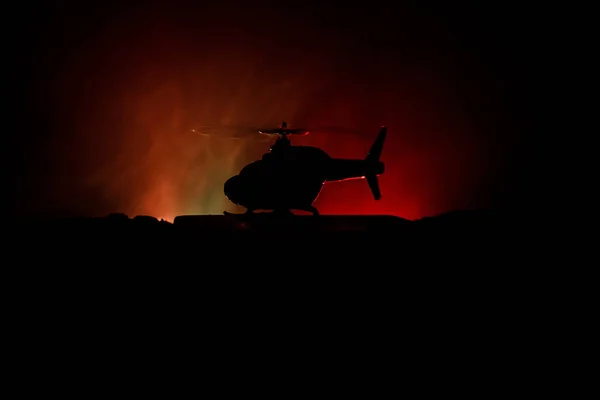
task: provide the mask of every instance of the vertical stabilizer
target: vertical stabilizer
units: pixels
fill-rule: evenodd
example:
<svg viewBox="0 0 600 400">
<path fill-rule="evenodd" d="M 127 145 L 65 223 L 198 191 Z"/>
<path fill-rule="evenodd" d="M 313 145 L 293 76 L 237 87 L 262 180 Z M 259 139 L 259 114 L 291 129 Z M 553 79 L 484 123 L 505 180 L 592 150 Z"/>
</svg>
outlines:
<svg viewBox="0 0 600 400">
<path fill-rule="evenodd" d="M 367 172 L 365 176 L 370 189 L 375 200 L 379 200 L 381 198 L 381 194 L 377 175 L 383 173 L 383 163 L 379 161 L 387 133 L 387 127 L 383 126 L 370 149 L 364 161 L 367 163 Z"/>
</svg>

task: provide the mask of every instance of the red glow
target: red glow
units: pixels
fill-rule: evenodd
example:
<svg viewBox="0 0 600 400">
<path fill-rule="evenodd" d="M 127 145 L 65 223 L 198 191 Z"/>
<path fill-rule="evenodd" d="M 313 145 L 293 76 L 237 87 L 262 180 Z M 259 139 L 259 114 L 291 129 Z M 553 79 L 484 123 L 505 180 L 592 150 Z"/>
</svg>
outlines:
<svg viewBox="0 0 600 400">
<path fill-rule="evenodd" d="M 467 206 L 487 170 L 487 142 L 478 134 L 461 102 L 461 93 L 448 84 L 449 78 L 428 62 L 383 62 L 382 57 L 340 57 L 343 38 L 302 38 L 292 35 L 282 43 L 269 32 L 243 34 L 250 24 L 232 20 L 213 42 L 199 40 L 205 33 L 186 28 L 193 18 L 179 15 L 167 18 L 160 12 L 139 15 L 133 11 L 90 31 L 86 39 L 72 38 L 73 50 L 58 54 L 61 67 L 52 72 L 47 94 L 42 101 L 50 107 L 65 134 L 54 145 L 55 169 L 51 172 L 53 189 L 46 194 L 45 203 L 94 215 L 118 212 L 159 216 L 168 220 L 182 214 L 220 214 L 223 210 L 238 211 L 223 195 L 223 182 L 270 148 L 267 141 L 221 139 L 188 133 L 194 123 L 264 126 L 277 126 L 283 119 L 297 126 L 343 126 L 362 132 L 362 136 L 320 132 L 291 138 L 293 144 L 320 146 L 333 157 L 364 158 L 382 123 L 390 127 L 381 158 L 387 171 L 379 177 L 383 199 L 375 201 L 365 181 L 361 180 L 326 184 L 315 205 L 324 214 L 391 214 L 413 219 Z M 283 44 L 301 55 L 310 53 L 311 57 L 280 58 Z M 132 28 L 131 18 L 139 22 Z"/>
</svg>

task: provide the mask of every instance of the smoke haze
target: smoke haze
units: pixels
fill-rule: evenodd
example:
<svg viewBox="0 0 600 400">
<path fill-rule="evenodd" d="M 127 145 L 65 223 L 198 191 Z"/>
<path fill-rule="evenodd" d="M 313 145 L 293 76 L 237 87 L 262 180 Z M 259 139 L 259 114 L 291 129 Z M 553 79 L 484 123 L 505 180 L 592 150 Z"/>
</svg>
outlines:
<svg viewBox="0 0 600 400">
<path fill-rule="evenodd" d="M 181 214 L 220 214 L 224 210 L 237 211 L 222 193 L 225 180 L 268 150 L 270 144 L 257 136 L 244 139 L 194 135 L 189 129 L 202 125 L 233 125 L 276 127 L 286 120 L 294 127 L 339 126 L 349 132 L 317 132 L 305 137 L 292 139 L 293 143 L 320 146 L 333 157 L 364 158 L 381 125 L 388 125 L 390 131 L 382 155 L 387 171 L 380 178 L 383 199 L 374 201 L 365 181 L 353 181 L 326 185 L 315 205 L 322 213 L 391 214 L 413 219 L 454 209 L 492 205 L 494 190 L 488 186 L 506 166 L 513 137 L 502 104 L 502 91 L 483 60 L 458 43 L 451 24 L 442 17 L 407 7 L 402 14 L 381 10 L 358 13 L 347 5 L 343 15 L 335 7 L 297 7 L 286 10 L 264 9 L 255 4 L 231 11 L 230 4 L 210 8 L 157 5 L 132 6 L 94 12 L 66 4 L 46 11 L 30 50 L 29 101 L 36 114 L 26 151 L 31 154 L 19 186 L 22 201 L 17 205 L 21 213 L 104 215 L 113 212 L 150 215 L 170 220 Z"/>
</svg>

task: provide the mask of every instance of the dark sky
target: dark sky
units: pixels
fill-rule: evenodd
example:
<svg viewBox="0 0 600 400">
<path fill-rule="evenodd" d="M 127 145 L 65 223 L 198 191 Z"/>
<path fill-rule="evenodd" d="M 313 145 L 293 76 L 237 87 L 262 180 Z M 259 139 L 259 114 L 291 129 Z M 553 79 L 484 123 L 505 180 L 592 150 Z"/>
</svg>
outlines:
<svg viewBox="0 0 600 400">
<path fill-rule="evenodd" d="M 212 124 L 276 126 L 284 119 L 296 127 L 336 126 L 341 129 L 298 138 L 298 143 L 318 145 L 335 157 L 363 158 L 381 125 L 389 125 L 389 136 L 382 157 L 388 169 L 381 178 L 382 200 L 375 203 L 364 181 L 328 184 L 315 204 L 323 213 L 385 213 L 414 218 L 456 209 L 488 207 L 514 207 L 531 195 L 527 185 L 529 177 L 529 152 L 535 100 L 536 30 L 532 10 L 499 4 L 428 6 L 388 2 L 317 4 L 298 2 L 217 2 L 215 7 L 206 2 L 172 2 L 82 5 L 78 2 L 55 2 L 51 5 L 24 5 L 13 15 L 13 74 L 15 131 L 10 140 L 11 168 L 15 171 L 14 210 L 20 215 L 103 215 L 113 212 L 171 218 L 178 214 L 215 213 L 233 209 L 222 193 L 223 182 L 268 149 L 269 144 L 253 138 L 238 140 L 189 134 L 190 127 Z"/>
</svg>

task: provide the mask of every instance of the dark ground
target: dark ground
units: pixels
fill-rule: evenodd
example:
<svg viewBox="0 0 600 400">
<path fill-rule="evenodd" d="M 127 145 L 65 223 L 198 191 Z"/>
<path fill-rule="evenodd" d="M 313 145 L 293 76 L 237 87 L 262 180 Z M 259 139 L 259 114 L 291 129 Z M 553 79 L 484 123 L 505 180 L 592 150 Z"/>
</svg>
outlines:
<svg viewBox="0 0 600 400">
<path fill-rule="evenodd" d="M 481 211 L 457 211 L 412 221 L 398 217 L 381 215 L 371 216 L 353 216 L 331 215 L 314 216 L 302 215 L 277 217 L 269 214 L 227 216 L 223 215 L 179 216 L 172 223 L 149 216 L 138 216 L 131 218 L 124 214 L 114 214 L 104 217 L 80 217 L 60 219 L 24 219 L 16 221 L 12 238 L 23 244 L 29 243 L 67 253 L 77 253 L 80 247 L 98 246 L 99 253 L 109 252 L 122 246 L 123 250 L 135 248 L 153 251 L 188 245 L 178 250 L 191 253 L 201 252 L 204 244 L 210 245 L 210 253 L 237 247 L 243 248 L 247 245 L 258 246 L 257 253 L 273 253 L 302 250 L 303 253 L 319 252 L 320 256 L 327 256 L 333 251 L 337 253 L 344 249 L 351 251 L 347 244 L 357 241 L 362 242 L 361 249 L 371 251 L 372 245 L 380 248 L 371 255 L 376 259 L 381 257 L 376 253 L 390 251 L 409 254 L 421 246 L 440 246 L 462 252 L 466 255 L 478 253 L 478 247 L 489 249 L 504 248 L 508 251 L 518 246 L 524 238 L 527 222 L 505 212 L 479 210 Z M 227 257 L 236 257 L 235 252 L 226 252 Z"/>
<path fill-rule="evenodd" d="M 28 371 L 36 370 L 35 378 L 46 391 L 96 388 L 100 392 L 116 390 L 114 378 L 102 378 L 105 374 L 121 376 L 128 388 L 146 379 L 190 379 L 197 374 L 215 384 L 229 385 L 227 377 L 234 373 L 236 382 L 251 381 L 249 373 L 265 361 L 289 382 L 297 370 L 329 376 L 361 376 L 360 382 L 375 377 L 379 380 L 407 379 L 402 391 L 416 390 L 415 385 L 446 393 L 454 391 L 512 393 L 523 373 L 530 385 L 534 378 L 525 363 L 529 360 L 539 363 L 556 355 L 546 352 L 549 338 L 539 330 L 548 316 L 561 312 L 560 303 L 544 295 L 548 266 L 538 264 L 530 248 L 527 224 L 501 213 L 472 210 L 413 221 L 392 217 L 325 217 L 319 230 L 308 216 L 293 224 L 263 219 L 255 230 L 230 230 L 236 221 L 223 216 L 212 216 L 213 229 L 204 232 L 196 217 L 179 218 L 172 224 L 145 217 L 112 216 L 104 218 L 20 222 L 10 234 L 12 255 L 4 269 L 8 297 L 7 318 L 10 341 L 19 351 L 14 365 Z M 146 382 L 138 385 L 142 392 L 161 390 L 172 395 L 180 386 L 158 389 Z M 327 230 L 341 221 L 346 222 L 346 231 Z M 371 396 L 378 388 L 363 388 Z"/>
<path fill-rule="evenodd" d="M 354 273 L 370 275 L 376 271 L 387 274 L 423 274 L 425 270 L 437 271 L 436 274 L 459 274 L 463 268 L 472 268 L 476 274 L 487 274 L 499 267 L 504 270 L 512 268 L 534 253 L 535 241 L 531 240 L 533 223 L 504 212 L 482 211 L 457 211 L 413 221 L 391 216 L 310 216 L 276 217 L 266 214 L 249 217 L 216 215 L 200 216 L 179 216 L 171 223 L 147 216 L 129 217 L 121 213 L 99 218 L 78 218 L 46 220 L 20 220 L 9 235 L 12 251 L 19 253 L 15 260 L 33 265 L 56 263 L 83 273 L 96 269 L 100 271 L 114 270 L 120 274 L 128 274 L 135 270 L 160 270 L 167 274 L 177 270 L 190 274 L 220 275 L 227 271 L 238 275 L 263 273 L 332 275 Z"/>
</svg>

